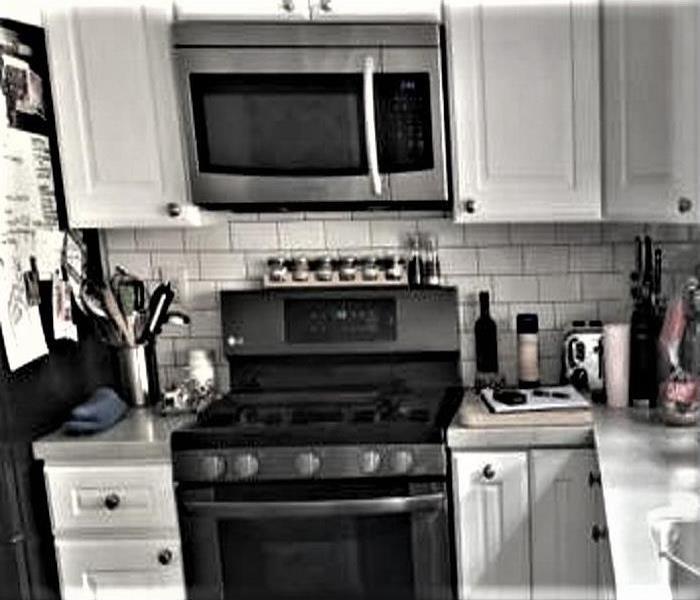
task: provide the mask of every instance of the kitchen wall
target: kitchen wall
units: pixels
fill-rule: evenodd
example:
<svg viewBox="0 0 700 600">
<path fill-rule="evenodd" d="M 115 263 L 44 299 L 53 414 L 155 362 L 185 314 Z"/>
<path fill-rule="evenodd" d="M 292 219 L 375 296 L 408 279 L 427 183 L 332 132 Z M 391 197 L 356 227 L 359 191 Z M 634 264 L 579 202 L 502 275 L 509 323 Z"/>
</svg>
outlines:
<svg viewBox="0 0 700 600">
<path fill-rule="evenodd" d="M 544 381 L 555 382 L 559 377 L 561 337 L 572 319 L 627 320 L 630 310 L 628 279 L 633 263 L 633 239 L 636 234 L 647 232 L 663 244 L 666 256 L 665 289 L 677 288 L 700 261 L 700 227 L 602 224 L 485 225 L 459 226 L 427 214 L 388 214 L 381 217 L 340 213 L 303 216 L 252 215 L 209 228 L 180 230 L 111 230 L 104 232 L 110 265 L 121 264 L 150 280 L 157 279 L 159 270 L 181 288 L 181 304 L 192 316 L 192 324 L 186 328 L 167 327 L 158 343 L 158 355 L 165 384 L 182 376 L 189 348 L 211 348 L 217 357 L 219 386 L 224 390 L 229 380 L 221 342 L 217 291 L 225 289 L 244 289 L 258 286 L 267 256 L 302 254 L 312 257 L 325 253 L 378 254 L 405 251 L 407 235 L 420 230 L 438 235 L 444 282 L 459 287 L 460 294 L 463 371 L 466 381 L 472 381 L 475 369 L 473 326 L 478 310 L 477 291 L 490 290 L 492 298 L 492 313 L 498 325 L 500 366 L 510 382 L 516 379 L 515 350 L 515 317 L 518 312 L 537 312 L 540 324 L 541 368 Z"/>
</svg>

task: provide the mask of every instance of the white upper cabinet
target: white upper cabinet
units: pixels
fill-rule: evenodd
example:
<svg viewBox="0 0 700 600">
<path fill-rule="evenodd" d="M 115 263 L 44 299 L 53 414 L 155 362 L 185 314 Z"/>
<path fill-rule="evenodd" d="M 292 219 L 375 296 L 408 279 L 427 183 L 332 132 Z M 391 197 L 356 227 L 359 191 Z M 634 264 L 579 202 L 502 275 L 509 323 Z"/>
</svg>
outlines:
<svg viewBox="0 0 700 600">
<path fill-rule="evenodd" d="M 176 19 L 181 20 L 224 19 L 230 21 L 238 20 L 243 21 L 297 21 L 309 19 L 309 0 L 175 0 L 175 11 Z"/>
<path fill-rule="evenodd" d="M 616 2 L 605 3 L 603 13 L 603 84 L 606 170 L 604 214 L 606 218 L 617 220 L 675 222 L 694 223 L 698 218 L 698 72 L 698 5 L 693 2 Z"/>
<path fill-rule="evenodd" d="M 445 7 L 452 135 L 455 206 L 455 219 L 459 222 L 497 221 L 566 221 L 599 219 L 601 213 L 599 63 L 599 11 L 596 3 L 583 1 L 518 3 L 508 1 L 446 0 Z"/>
<path fill-rule="evenodd" d="M 169 31 L 172 9 L 170 1 L 150 2 L 146 5 L 122 0 L 98 7 L 77 4 L 72 7 L 65 3 L 47 4 L 45 18 L 51 78 L 68 215 L 71 227 L 165 227 L 197 224 L 199 211 L 189 203 L 171 62 Z"/>
<path fill-rule="evenodd" d="M 428 22 L 441 22 L 441 0 L 233 0 L 176 0 L 175 5 L 176 19 L 181 20 L 221 19 L 231 21 L 246 21 L 255 22 L 276 21 L 280 22 L 312 20 L 343 22 L 409 22 L 413 21 Z"/>
<path fill-rule="evenodd" d="M 311 11 L 312 19 L 326 21 L 365 22 L 375 21 L 380 22 L 441 22 L 442 5 L 441 0 L 308 0 Z"/>
</svg>

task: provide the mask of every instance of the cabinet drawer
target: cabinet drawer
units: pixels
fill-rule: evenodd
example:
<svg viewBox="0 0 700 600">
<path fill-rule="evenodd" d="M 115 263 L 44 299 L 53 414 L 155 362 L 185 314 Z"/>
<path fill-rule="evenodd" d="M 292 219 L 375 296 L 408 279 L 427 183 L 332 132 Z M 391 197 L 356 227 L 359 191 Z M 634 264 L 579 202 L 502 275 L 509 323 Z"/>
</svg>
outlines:
<svg viewBox="0 0 700 600">
<path fill-rule="evenodd" d="M 132 539 L 77 541 L 57 540 L 56 547 L 63 600 L 123 600 L 127 598 L 157 600 L 184 600 L 185 595 L 180 546 L 177 539 Z"/>
<path fill-rule="evenodd" d="M 96 466 L 67 467 L 57 466 L 46 466 L 45 471 L 54 533 L 73 529 L 130 528 L 164 529 L 177 527 L 171 470 L 170 464 L 131 467 L 113 466 L 106 467 Z"/>
</svg>

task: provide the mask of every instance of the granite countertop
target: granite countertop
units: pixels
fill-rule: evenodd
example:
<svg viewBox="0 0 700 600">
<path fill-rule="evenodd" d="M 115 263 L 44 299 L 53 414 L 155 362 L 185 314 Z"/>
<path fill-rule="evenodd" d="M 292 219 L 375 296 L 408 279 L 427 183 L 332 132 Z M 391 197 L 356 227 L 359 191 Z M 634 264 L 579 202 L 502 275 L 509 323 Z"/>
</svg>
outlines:
<svg viewBox="0 0 700 600">
<path fill-rule="evenodd" d="M 68 435 L 60 429 L 34 442 L 33 451 L 36 458 L 48 462 L 85 462 L 97 460 L 170 460 L 170 435 L 174 430 L 193 422 L 195 418 L 193 414 L 176 415 L 164 417 L 150 409 L 140 408 L 130 410 L 122 420 L 106 431 L 89 435 Z"/>
<path fill-rule="evenodd" d="M 538 426 L 475 429 L 461 426 L 456 418 L 448 430 L 447 443 L 454 450 L 494 450 L 538 447 L 595 446 L 598 458 L 616 588 L 616 600 L 638 600 L 643 597 L 658 600 L 672 600 L 668 582 L 668 568 L 658 556 L 658 549 L 652 536 L 651 524 L 657 519 L 700 519 L 700 431 L 697 427 L 683 428 L 666 427 L 661 421 L 657 412 L 644 409 L 612 409 L 608 407 L 593 407 L 593 426 L 584 427 Z"/>
<path fill-rule="evenodd" d="M 594 411 L 594 434 L 602 480 L 602 486 L 616 586 L 617 600 L 636 600 L 640 598 L 653 598 L 657 600 L 671 600 L 671 593 L 667 584 L 668 570 L 664 561 L 658 558 L 658 549 L 653 541 L 650 525 L 654 517 L 690 519 L 700 518 L 700 440 L 697 427 L 683 428 L 665 427 L 655 412 L 642 409 L 621 409 L 599 408 Z"/>
</svg>

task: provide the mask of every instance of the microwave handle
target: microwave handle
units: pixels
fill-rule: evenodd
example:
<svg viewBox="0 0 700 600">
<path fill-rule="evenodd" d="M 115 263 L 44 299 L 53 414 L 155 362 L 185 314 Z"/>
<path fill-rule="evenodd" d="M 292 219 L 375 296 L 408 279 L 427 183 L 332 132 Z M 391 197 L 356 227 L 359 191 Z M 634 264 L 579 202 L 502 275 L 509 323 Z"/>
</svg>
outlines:
<svg viewBox="0 0 700 600">
<path fill-rule="evenodd" d="M 372 193 L 376 196 L 382 196 L 382 184 L 379 172 L 377 148 L 377 139 L 375 118 L 374 77 L 374 61 L 373 57 L 369 56 L 365 58 L 363 68 L 365 131 L 366 148 L 370 179 Z"/>
</svg>

